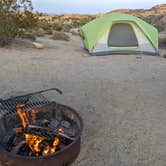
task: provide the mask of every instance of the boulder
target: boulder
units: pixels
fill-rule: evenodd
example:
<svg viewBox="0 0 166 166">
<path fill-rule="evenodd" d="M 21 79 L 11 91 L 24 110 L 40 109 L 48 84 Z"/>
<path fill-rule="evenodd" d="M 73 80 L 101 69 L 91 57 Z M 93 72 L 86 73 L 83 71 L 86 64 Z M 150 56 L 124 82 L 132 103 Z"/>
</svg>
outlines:
<svg viewBox="0 0 166 166">
<path fill-rule="evenodd" d="M 34 42 L 33 41 L 33 46 L 38 49 L 44 49 L 44 45 L 40 43 Z"/>
<path fill-rule="evenodd" d="M 79 35 L 79 29 L 78 28 L 74 28 L 70 30 L 70 33 L 72 33 L 72 35 Z"/>
</svg>

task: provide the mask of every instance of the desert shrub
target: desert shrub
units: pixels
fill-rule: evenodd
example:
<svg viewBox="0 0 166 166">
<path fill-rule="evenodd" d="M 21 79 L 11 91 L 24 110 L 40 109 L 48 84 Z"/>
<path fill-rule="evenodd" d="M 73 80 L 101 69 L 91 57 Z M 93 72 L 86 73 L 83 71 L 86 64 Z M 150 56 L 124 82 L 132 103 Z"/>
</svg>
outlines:
<svg viewBox="0 0 166 166">
<path fill-rule="evenodd" d="M 8 43 L 10 40 L 11 39 L 16 35 L 17 30 L 16 25 L 13 19 L 14 18 L 9 16 L 5 14 L 3 14 L 1 12 L 0 23 L 0 45 L 2 46 Z"/>
<path fill-rule="evenodd" d="M 17 19 L 17 23 L 19 26 L 19 28 L 30 29 L 32 29 L 36 27 L 37 25 L 38 19 L 37 15 L 36 15 L 30 11 L 24 11 L 24 12 L 19 14 L 19 18 Z"/>
<path fill-rule="evenodd" d="M 86 24 L 92 20 L 93 18 L 88 17 L 86 18 L 80 19 L 80 21 L 79 25 L 81 26 Z"/>
<path fill-rule="evenodd" d="M 164 25 L 159 22 L 159 23 L 154 24 L 154 25 L 158 30 L 159 32 L 164 31 L 165 27 Z"/>
<path fill-rule="evenodd" d="M 20 13 L 20 11 L 32 11 L 32 5 L 30 0 L 0 0 L 0 45 L 4 45 L 9 43 L 8 42 L 18 34 L 20 28 L 20 21 L 22 17 L 22 16 Z"/>
<path fill-rule="evenodd" d="M 36 36 L 35 33 L 31 32 L 23 32 L 25 33 L 21 33 L 19 36 L 19 37 L 27 39 L 34 41 L 36 40 Z"/>
<path fill-rule="evenodd" d="M 51 29 L 50 29 L 46 31 L 46 34 L 51 35 L 53 34 L 53 30 Z"/>
<path fill-rule="evenodd" d="M 71 24 L 64 24 L 63 27 L 62 31 L 63 30 L 65 32 L 70 32 L 70 31 L 73 27 L 73 25 Z"/>
<path fill-rule="evenodd" d="M 53 31 L 51 23 L 50 24 L 47 20 L 41 19 L 43 20 L 39 20 L 37 24 L 39 24 L 37 26 L 39 27 L 37 28 L 42 28 L 46 33 L 47 34 L 52 34 L 53 32 L 51 31 Z"/>
<path fill-rule="evenodd" d="M 69 41 L 70 39 L 70 37 L 68 35 L 63 32 L 61 32 L 55 31 L 52 37 L 51 38 L 51 39 L 56 40 L 60 40 Z"/>
<path fill-rule="evenodd" d="M 63 28 L 61 24 L 59 23 L 53 23 L 52 26 L 53 29 L 57 31 L 61 31 Z"/>
<path fill-rule="evenodd" d="M 166 48 L 166 32 L 162 32 L 164 33 L 160 33 L 159 36 L 159 45 L 161 46 L 165 46 Z"/>
<path fill-rule="evenodd" d="M 38 28 L 35 32 L 36 36 L 39 37 L 44 37 L 46 33 L 42 28 Z"/>
</svg>

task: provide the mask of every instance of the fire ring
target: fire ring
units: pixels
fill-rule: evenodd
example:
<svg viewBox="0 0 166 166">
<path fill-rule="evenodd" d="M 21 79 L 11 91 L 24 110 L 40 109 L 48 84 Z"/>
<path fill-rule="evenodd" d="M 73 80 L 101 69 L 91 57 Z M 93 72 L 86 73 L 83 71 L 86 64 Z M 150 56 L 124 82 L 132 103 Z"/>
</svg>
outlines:
<svg viewBox="0 0 166 166">
<path fill-rule="evenodd" d="M 18 110 L 24 112 L 23 109 L 24 105 L 17 108 L 17 112 L 5 116 L 0 119 L 0 161 L 3 166 L 34 166 L 38 165 L 43 166 L 66 166 L 72 163 L 76 159 L 79 154 L 80 150 L 81 138 L 81 134 L 83 127 L 83 123 L 81 118 L 75 110 L 69 107 L 55 102 L 51 102 L 46 105 L 36 107 L 27 111 L 26 115 L 28 119 L 24 117 L 19 116 Z M 23 126 L 23 121 L 25 123 Z M 33 139 L 35 135 L 35 140 Z M 40 142 L 35 142 L 37 140 Z"/>
</svg>

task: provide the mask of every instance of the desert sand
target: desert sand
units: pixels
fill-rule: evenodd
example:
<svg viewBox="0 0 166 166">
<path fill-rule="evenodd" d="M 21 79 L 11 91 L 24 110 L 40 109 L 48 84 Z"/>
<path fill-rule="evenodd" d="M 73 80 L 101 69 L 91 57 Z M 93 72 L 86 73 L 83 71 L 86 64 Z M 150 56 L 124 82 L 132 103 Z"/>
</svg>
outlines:
<svg viewBox="0 0 166 166">
<path fill-rule="evenodd" d="M 162 166 L 166 165 L 166 59 L 159 57 L 143 55 L 118 55 L 94 57 L 90 57 L 87 52 L 83 50 L 83 46 L 81 40 L 78 36 L 72 36 L 70 42 L 60 41 L 54 41 L 49 39 L 39 38 L 38 42 L 43 43 L 46 47 L 40 50 L 33 48 L 30 44 L 20 43 L 16 43 L 4 48 L 0 48 L 0 97 L 4 98 L 48 88 L 57 87 L 63 91 L 63 95 L 50 95 L 58 102 L 75 108 L 83 118 L 84 126 L 82 137 L 82 146 L 80 154 L 76 161 L 71 165 L 76 166 Z"/>
</svg>

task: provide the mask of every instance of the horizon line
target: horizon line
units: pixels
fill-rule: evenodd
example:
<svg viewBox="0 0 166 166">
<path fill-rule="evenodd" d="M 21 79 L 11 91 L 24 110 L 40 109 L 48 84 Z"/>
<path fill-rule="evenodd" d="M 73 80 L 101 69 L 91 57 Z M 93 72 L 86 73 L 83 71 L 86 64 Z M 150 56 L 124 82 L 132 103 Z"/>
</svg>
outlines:
<svg viewBox="0 0 166 166">
<path fill-rule="evenodd" d="M 165 3 L 160 3 L 162 4 L 158 4 L 151 7 L 137 8 L 115 8 L 111 10 L 111 9 L 105 12 L 91 12 L 93 13 L 82 12 L 78 13 L 80 12 L 66 12 L 62 13 L 64 12 L 61 13 L 57 12 L 59 13 L 47 12 L 43 11 L 35 10 L 35 8 L 33 9 L 35 13 L 39 13 L 51 15 L 73 15 L 71 14 L 75 15 L 73 14 L 86 15 L 92 15 L 103 14 L 118 10 L 149 10 L 153 8 L 154 7 L 162 5 L 166 5 Z"/>
</svg>

